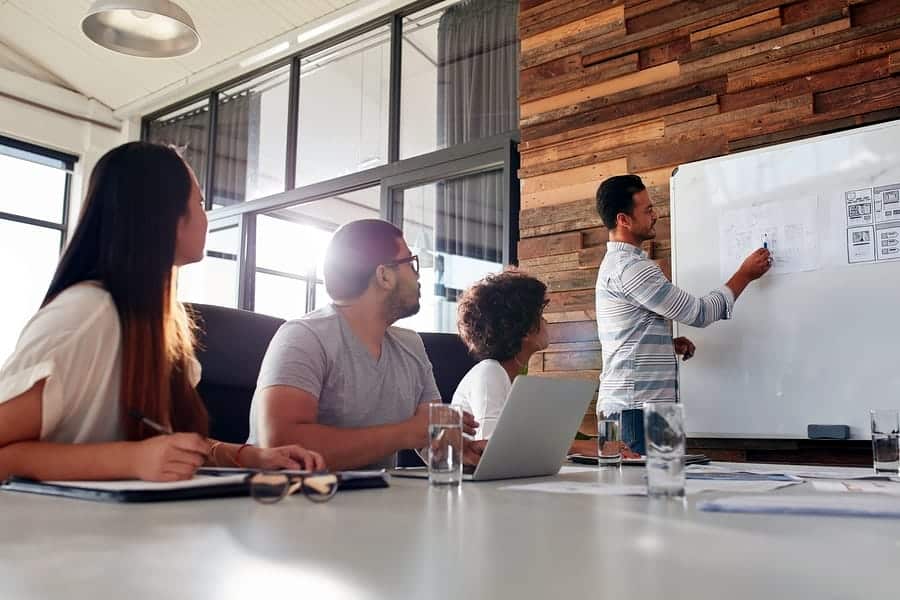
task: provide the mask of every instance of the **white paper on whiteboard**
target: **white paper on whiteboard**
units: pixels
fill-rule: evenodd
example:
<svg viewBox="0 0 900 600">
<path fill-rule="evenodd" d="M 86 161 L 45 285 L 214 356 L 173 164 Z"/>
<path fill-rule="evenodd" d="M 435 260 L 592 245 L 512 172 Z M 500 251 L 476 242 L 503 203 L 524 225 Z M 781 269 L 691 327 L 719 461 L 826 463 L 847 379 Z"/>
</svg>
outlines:
<svg viewBox="0 0 900 600">
<path fill-rule="evenodd" d="M 817 270 L 819 266 L 818 200 L 813 196 L 789 201 L 778 201 L 749 207 L 737 208 L 723 212 L 719 220 L 720 275 L 723 281 L 731 277 L 737 270 L 746 257 L 765 243 L 771 251 L 773 259 L 772 274 L 781 274 Z"/>
</svg>

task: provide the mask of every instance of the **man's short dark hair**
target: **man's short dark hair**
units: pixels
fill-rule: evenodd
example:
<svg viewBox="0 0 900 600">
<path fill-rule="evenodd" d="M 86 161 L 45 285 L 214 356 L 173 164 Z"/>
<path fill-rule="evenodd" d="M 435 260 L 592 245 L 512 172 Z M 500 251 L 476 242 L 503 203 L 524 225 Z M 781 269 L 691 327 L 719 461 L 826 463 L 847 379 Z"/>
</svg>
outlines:
<svg viewBox="0 0 900 600">
<path fill-rule="evenodd" d="M 597 211 L 604 225 L 610 230 L 615 229 L 617 225 L 617 217 L 619 213 L 632 215 L 634 208 L 634 195 L 646 188 L 639 176 L 630 174 L 611 177 L 602 182 L 596 193 L 596 205 Z"/>
<path fill-rule="evenodd" d="M 490 275 L 472 285 L 463 295 L 458 304 L 458 331 L 463 341 L 474 356 L 480 359 L 490 358 L 501 362 L 514 357 L 521 351 L 523 337 L 539 329 L 543 310 L 546 305 L 546 285 L 537 279 L 519 271 L 511 270 Z"/>
<path fill-rule="evenodd" d="M 402 240 L 403 232 L 390 222 L 377 219 L 366 219 L 351 222 L 344 225 L 335 232 L 325 252 L 323 273 L 327 292 L 332 299 L 341 301 L 356 299 L 364 293 L 378 266 L 393 261 L 398 251 L 397 240 Z"/>
</svg>

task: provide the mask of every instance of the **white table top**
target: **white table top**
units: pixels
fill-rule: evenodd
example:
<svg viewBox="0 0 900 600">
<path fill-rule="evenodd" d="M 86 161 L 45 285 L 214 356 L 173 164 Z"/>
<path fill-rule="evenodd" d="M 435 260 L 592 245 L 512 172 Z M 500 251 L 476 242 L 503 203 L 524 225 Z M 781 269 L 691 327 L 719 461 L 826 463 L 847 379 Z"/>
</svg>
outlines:
<svg viewBox="0 0 900 600">
<path fill-rule="evenodd" d="M 124 598 L 128 600 L 198 598 L 267 600 L 272 598 L 313 599 L 498 598 L 712 598 L 729 600 L 771 598 L 871 598 L 896 593 L 900 546 L 900 520 L 718 514 L 695 511 L 693 496 L 685 504 L 634 497 L 604 497 L 500 490 L 502 486 L 541 480 L 465 483 L 458 492 L 430 488 L 427 481 L 394 478 L 391 489 L 345 492 L 327 504 L 313 504 L 298 496 L 269 507 L 247 498 L 137 505 L 107 504 L 14 493 L 0 493 L 0 599 L 9 600 Z M 599 471 L 583 467 L 558 476 L 572 481 L 598 481 Z M 640 483 L 644 469 L 625 466 L 620 476 L 623 483 Z M 797 493 L 798 486 L 777 493 Z"/>
</svg>

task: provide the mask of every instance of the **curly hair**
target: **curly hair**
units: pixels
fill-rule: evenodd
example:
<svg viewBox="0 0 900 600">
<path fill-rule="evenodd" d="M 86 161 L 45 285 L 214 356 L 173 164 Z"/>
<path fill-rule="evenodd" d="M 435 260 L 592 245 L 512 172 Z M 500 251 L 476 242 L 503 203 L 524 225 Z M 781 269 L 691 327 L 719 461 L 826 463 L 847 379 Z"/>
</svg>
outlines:
<svg viewBox="0 0 900 600">
<path fill-rule="evenodd" d="M 477 282 L 464 293 L 458 304 L 458 331 L 463 341 L 474 356 L 480 359 L 490 358 L 501 362 L 514 357 L 521 351 L 523 338 L 539 329 L 543 311 L 548 302 L 546 298 L 546 285 L 537 279 L 517 270 L 510 270 L 497 274 L 492 274 Z"/>
</svg>

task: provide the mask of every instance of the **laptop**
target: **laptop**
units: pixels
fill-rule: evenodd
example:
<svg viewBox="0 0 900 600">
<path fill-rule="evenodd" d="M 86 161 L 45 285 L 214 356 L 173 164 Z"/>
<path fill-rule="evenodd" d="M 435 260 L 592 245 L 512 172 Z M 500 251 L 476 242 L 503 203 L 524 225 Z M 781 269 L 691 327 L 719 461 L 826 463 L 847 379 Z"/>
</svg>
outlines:
<svg viewBox="0 0 900 600">
<path fill-rule="evenodd" d="M 590 380 L 555 379 L 532 376 L 518 376 L 514 381 L 493 433 L 476 468 L 470 472 L 464 472 L 463 479 L 469 481 L 480 481 L 555 475 L 559 470 L 589 404 L 597 388 L 597 382 Z M 427 467 L 395 468 L 390 474 L 399 477 L 427 477 Z"/>
</svg>

